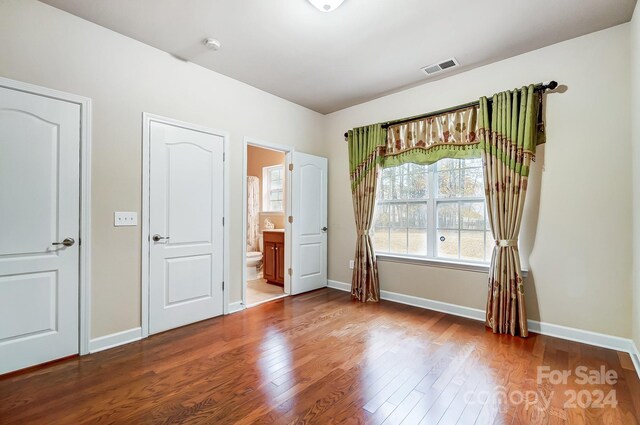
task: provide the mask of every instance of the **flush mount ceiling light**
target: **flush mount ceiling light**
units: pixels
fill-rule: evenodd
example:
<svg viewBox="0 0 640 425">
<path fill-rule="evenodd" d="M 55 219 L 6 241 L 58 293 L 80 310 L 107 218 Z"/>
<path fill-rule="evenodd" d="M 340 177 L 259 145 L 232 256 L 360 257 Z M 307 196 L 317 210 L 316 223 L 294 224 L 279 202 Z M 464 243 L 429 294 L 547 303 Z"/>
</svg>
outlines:
<svg viewBox="0 0 640 425">
<path fill-rule="evenodd" d="M 323 12 L 330 12 L 338 8 L 345 0 L 309 0 L 310 3 L 319 10 Z"/>
</svg>

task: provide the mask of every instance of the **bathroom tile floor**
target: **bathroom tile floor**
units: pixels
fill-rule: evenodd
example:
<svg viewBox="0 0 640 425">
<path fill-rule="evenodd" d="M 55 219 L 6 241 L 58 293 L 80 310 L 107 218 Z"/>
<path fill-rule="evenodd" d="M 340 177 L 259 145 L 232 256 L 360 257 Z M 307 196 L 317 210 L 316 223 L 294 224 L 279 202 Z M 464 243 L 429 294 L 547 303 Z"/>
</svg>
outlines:
<svg viewBox="0 0 640 425">
<path fill-rule="evenodd" d="M 246 300 L 249 307 L 255 305 L 274 299 L 279 298 L 285 295 L 283 288 L 275 285 L 268 284 L 265 279 L 259 279 L 247 281 L 247 296 Z"/>
</svg>

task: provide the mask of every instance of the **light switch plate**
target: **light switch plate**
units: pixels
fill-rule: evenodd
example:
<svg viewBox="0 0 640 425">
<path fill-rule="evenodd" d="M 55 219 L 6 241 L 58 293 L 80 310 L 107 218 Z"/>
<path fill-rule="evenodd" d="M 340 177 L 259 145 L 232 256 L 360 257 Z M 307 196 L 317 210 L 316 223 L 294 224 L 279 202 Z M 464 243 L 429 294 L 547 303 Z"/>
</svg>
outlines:
<svg viewBox="0 0 640 425">
<path fill-rule="evenodd" d="M 118 227 L 121 226 L 137 226 L 137 212 L 114 212 L 114 226 Z"/>
<path fill-rule="evenodd" d="M 350 260 L 349 263 L 349 269 L 354 269 L 354 260 Z"/>
</svg>

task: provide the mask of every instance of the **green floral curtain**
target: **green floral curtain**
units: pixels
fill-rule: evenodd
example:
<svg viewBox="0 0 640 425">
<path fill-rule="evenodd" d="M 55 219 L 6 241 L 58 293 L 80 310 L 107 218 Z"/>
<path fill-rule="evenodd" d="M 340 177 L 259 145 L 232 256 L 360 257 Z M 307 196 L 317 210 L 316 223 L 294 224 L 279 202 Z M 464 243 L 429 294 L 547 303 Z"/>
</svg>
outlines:
<svg viewBox="0 0 640 425">
<path fill-rule="evenodd" d="M 376 258 L 369 233 L 373 223 L 373 217 L 376 201 L 377 185 L 387 131 L 378 124 L 349 130 L 348 134 L 350 177 L 353 202 L 357 234 L 356 250 L 352 280 L 352 297 L 362 302 L 379 302 L 379 282 Z"/>
<path fill-rule="evenodd" d="M 544 129 L 541 122 L 541 96 L 535 91 L 534 85 L 521 89 L 494 95 L 492 103 L 483 97 L 480 101 L 479 121 L 480 125 L 479 136 L 484 168 L 485 191 L 489 221 L 495 240 L 490 269 L 486 314 L 486 325 L 492 329 L 494 333 L 507 333 L 526 337 L 528 333 L 523 281 L 518 246 L 518 239 L 526 195 L 530 163 L 535 157 L 536 144 L 544 142 Z"/>
<path fill-rule="evenodd" d="M 348 134 L 351 186 L 357 230 L 357 243 L 352 285 L 352 296 L 361 301 L 379 301 L 379 285 L 376 259 L 370 236 L 375 206 L 380 168 L 396 166 L 406 163 L 430 164 L 444 158 L 483 158 L 485 189 L 489 221 L 495 240 L 490 269 L 486 316 L 486 325 L 498 333 L 518 334 L 524 337 L 528 335 L 523 283 L 518 246 L 518 239 L 524 206 L 530 162 L 534 160 L 536 145 L 544 142 L 544 127 L 542 123 L 542 96 L 531 86 L 494 95 L 491 103 L 484 96 L 477 105 L 391 126 L 386 130 L 379 124 L 350 130 Z"/>
<path fill-rule="evenodd" d="M 479 107 L 475 105 L 470 107 L 406 123 L 389 126 L 383 163 L 384 167 L 391 167 L 407 163 L 424 164 L 430 164 L 444 158 L 480 158 L 479 141 L 477 136 L 478 128 L 478 111 Z"/>
</svg>

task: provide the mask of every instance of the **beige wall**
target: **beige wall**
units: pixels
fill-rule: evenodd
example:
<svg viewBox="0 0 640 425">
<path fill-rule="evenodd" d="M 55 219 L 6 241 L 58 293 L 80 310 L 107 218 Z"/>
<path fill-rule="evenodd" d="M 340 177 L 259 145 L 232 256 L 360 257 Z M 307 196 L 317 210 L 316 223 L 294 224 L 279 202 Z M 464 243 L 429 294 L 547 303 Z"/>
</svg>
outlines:
<svg viewBox="0 0 640 425">
<path fill-rule="evenodd" d="M 0 75 L 6 77 L 88 97 L 93 100 L 92 207 L 93 232 L 92 279 L 92 338 L 140 326 L 140 268 L 141 228 L 113 228 L 113 212 L 119 210 L 141 212 L 141 144 L 142 112 L 149 112 L 230 132 L 231 206 L 229 221 L 231 237 L 230 302 L 241 300 L 242 237 L 242 172 L 243 136 L 250 136 L 276 143 L 295 146 L 298 150 L 318 155 L 324 116 L 193 64 L 180 61 L 168 54 L 33 0 L 1 0 L 0 8 Z"/>
<path fill-rule="evenodd" d="M 640 348 L 640 6 L 636 5 L 634 16 L 631 25 L 631 57 L 632 63 L 631 67 L 632 103 L 631 107 L 632 119 L 633 169 L 633 193 L 634 243 L 633 256 L 634 260 L 633 317 L 632 321 L 633 325 L 633 337 L 636 347 Z"/>
<path fill-rule="evenodd" d="M 330 163 L 330 198 L 329 279 L 348 283 L 352 279 L 347 260 L 353 257 L 355 234 L 349 186 L 347 147 L 342 134 L 352 127 L 433 111 L 470 101 L 481 96 L 530 83 L 555 79 L 567 88 L 566 93 L 550 94 L 547 100 L 547 145 L 541 148 L 532 170 L 521 240 L 523 262 L 530 270 L 526 283 L 526 296 L 530 319 L 624 337 L 631 337 L 631 224 L 631 183 L 629 88 L 630 71 L 629 54 L 629 25 L 625 24 L 525 54 L 445 79 L 387 96 L 328 115 L 325 128 L 326 150 Z M 485 308 L 487 274 L 384 262 L 380 262 L 381 289 L 481 309 Z"/>
</svg>

